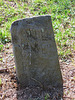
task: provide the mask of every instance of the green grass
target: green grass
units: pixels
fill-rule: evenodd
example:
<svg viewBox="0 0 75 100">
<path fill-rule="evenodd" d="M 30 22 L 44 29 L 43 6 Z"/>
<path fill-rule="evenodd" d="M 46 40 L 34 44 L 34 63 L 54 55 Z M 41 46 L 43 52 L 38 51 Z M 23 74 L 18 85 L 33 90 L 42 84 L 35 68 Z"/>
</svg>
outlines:
<svg viewBox="0 0 75 100">
<path fill-rule="evenodd" d="M 52 22 L 54 31 L 55 38 L 58 50 L 58 53 L 61 58 L 72 56 L 72 53 L 75 49 L 75 40 L 74 42 L 75 38 L 75 17 L 74 19 L 75 14 L 74 9 L 75 11 L 75 0 L 0 0 L 0 50 L 2 50 L 3 44 L 4 44 L 11 41 L 10 28 L 12 22 L 18 19 L 34 16 L 41 15 L 50 14 L 52 18 Z"/>
</svg>

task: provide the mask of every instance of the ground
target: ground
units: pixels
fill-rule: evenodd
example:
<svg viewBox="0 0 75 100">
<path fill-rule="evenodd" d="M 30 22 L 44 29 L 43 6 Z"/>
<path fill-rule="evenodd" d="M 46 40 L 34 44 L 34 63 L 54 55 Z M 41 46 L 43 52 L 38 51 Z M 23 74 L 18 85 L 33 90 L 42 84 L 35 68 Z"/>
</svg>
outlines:
<svg viewBox="0 0 75 100">
<path fill-rule="evenodd" d="M 13 54 L 12 45 L 11 43 L 7 43 L 4 47 L 2 51 L 1 53 L 0 51 L 0 100 L 58 100 L 60 99 L 61 91 L 59 90 L 55 90 L 55 88 L 50 86 L 49 90 L 48 91 L 41 89 L 43 88 L 37 87 L 33 87 L 35 88 L 29 87 L 22 88 L 21 89 L 20 84 L 17 83 L 16 72 L 15 62 Z M 75 66 L 74 62 L 75 58 L 75 52 L 73 52 L 73 56 L 70 58 L 65 60 L 65 62 L 60 59 L 59 58 L 60 66 L 61 70 L 63 79 L 63 99 L 60 100 L 75 100 Z"/>
</svg>

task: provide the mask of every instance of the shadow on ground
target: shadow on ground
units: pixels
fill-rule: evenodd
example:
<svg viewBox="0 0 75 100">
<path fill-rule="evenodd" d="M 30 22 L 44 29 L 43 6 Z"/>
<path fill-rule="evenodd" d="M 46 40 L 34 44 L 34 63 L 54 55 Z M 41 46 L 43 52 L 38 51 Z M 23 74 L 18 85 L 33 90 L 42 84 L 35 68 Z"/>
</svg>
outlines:
<svg viewBox="0 0 75 100">
<path fill-rule="evenodd" d="M 51 87 L 53 86 L 48 86 L 48 88 L 46 89 L 44 89 L 40 87 L 29 87 L 23 88 L 25 87 L 20 87 L 20 85 L 18 85 L 17 92 L 17 100 L 64 100 L 62 99 L 63 97 L 63 86 L 59 89 L 60 88 Z"/>
</svg>

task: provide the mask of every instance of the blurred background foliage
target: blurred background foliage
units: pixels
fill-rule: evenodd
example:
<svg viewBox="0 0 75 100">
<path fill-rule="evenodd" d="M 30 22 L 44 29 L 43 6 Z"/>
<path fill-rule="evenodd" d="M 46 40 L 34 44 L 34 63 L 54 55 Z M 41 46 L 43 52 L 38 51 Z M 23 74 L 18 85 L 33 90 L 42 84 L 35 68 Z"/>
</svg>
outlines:
<svg viewBox="0 0 75 100">
<path fill-rule="evenodd" d="M 44 15 L 47 14 L 51 15 L 52 21 L 54 32 L 56 42 L 58 50 L 59 57 L 63 58 L 67 57 L 71 57 L 73 56 L 72 52 L 73 53 L 75 49 L 75 0 L 0 0 L 0 51 L 2 51 L 3 45 L 9 42 L 11 42 L 11 39 L 10 28 L 13 21 L 24 18 L 29 17 L 40 15 Z"/>
</svg>

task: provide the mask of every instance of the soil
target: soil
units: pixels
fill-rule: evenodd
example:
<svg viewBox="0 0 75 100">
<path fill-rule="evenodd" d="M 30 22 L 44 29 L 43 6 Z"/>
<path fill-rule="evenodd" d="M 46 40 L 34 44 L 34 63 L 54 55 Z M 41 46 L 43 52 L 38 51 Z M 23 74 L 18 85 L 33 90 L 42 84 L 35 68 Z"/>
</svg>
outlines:
<svg viewBox="0 0 75 100">
<path fill-rule="evenodd" d="M 75 58 L 75 52 L 73 52 L 73 56 L 68 59 L 67 59 L 64 61 L 63 61 L 60 59 L 59 59 L 61 71 L 62 72 L 63 82 L 63 98 L 60 99 L 62 93 L 61 93 L 62 91 L 54 88 L 54 87 L 49 86 L 49 90 L 45 90 L 40 87 L 29 87 L 21 88 L 20 84 L 18 83 L 16 75 L 16 71 L 15 62 L 13 54 L 12 45 L 11 43 L 7 43 L 4 47 L 2 51 L 1 53 L 0 51 L 0 100 L 75 100 L 75 62 L 74 64 Z"/>
</svg>

